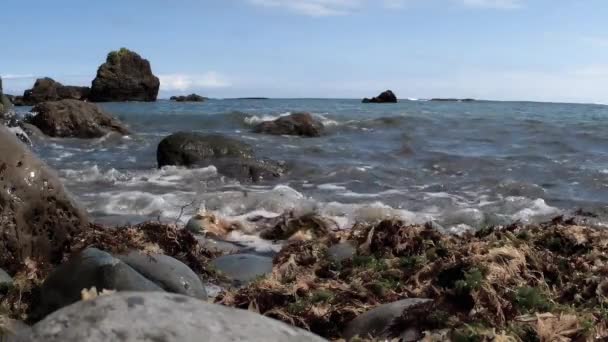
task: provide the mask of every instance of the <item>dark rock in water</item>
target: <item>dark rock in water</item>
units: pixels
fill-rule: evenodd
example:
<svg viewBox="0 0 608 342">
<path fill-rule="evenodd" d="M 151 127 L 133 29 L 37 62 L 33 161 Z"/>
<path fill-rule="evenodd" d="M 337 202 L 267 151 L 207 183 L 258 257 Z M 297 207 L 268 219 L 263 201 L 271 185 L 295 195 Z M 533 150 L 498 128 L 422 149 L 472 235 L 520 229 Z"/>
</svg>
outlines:
<svg viewBox="0 0 608 342">
<path fill-rule="evenodd" d="M 410 298 L 387 304 L 385 304 L 371 310 L 359 316 L 348 324 L 343 335 L 346 340 L 349 341 L 356 337 L 367 338 L 371 337 L 381 339 L 389 339 L 397 336 L 391 336 L 391 331 L 389 331 L 395 320 L 402 316 L 405 311 L 424 306 L 429 306 L 433 303 L 431 299 Z M 411 328 L 417 327 L 403 327 L 403 332 Z"/>
<path fill-rule="evenodd" d="M 396 96 L 391 90 L 387 90 L 387 91 L 381 93 L 379 96 L 371 98 L 371 99 L 367 98 L 363 99 L 362 103 L 397 103 L 398 101 Z"/>
<path fill-rule="evenodd" d="M 49 275 L 40 289 L 39 302 L 32 315 L 36 318 L 42 318 L 56 310 L 81 300 L 81 290 L 94 287 L 99 291 L 105 290 L 128 291 L 162 291 L 164 290 L 120 260 L 107 253 L 95 248 L 89 248 L 74 256 L 66 263 L 61 265 Z"/>
<path fill-rule="evenodd" d="M 206 299 L 207 295 L 201 280 L 189 267 L 178 260 L 166 255 L 154 254 L 143 254 L 139 252 L 132 252 L 123 256 L 116 256 L 118 258 L 141 274 L 161 287 L 166 291 L 190 296 L 202 299 Z"/>
<path fill-rule="evenodd" d="M 278 163 L 270 161 L 256 160 L 251 146 L 243 142 L 217 134 L 205 134 L 189 132 L 181 132 L 170 135 L 161 141 L 157 150 L 158 167 L 169 165 L 192 167 L 205 167 L 214 165 L 221 174 L 243 181 L 257 181 L 263 179 L 279 177 L 283 172 L 282 166 Z"/>
<path fill-rule="evenodd" d="M 11 287 L 13 283 L 13 279 L 12 278 L 7 272 L 2 269 L 0 269 L 0 289 L 4 288 Z"/>
<path fill-rule="evenodd" d="M 42 132 L 49 136 L 56 137 L 98 138 L 112 132 L 116 132 L 124 135 L 129 133 L 128 129 L 118 120 L 114 118 L 103 110 L 96 104 L 73 100 L 63 100 L 52 102 L 46 102 L 35 106 L 32 110 L 38 114 L 28 119 L 28 122 L 39 128 Z"/>
<path fill-rule="evenodd" d="M 84 100 L 89 96 L 90 88 L 86 87 L 70 86 L 65 86 L 58 82 L 50 78 L 46 77 L 47 78 L 41 78 L 36 80 L 33 88 L 25 91 L 23 96 L 20 100 L 23 105 L 35 105 L 39 103 L 50 101 L 56 101 L 65 99 Z"/>
<path fill-rule="evenodd" d="M 227 342 L 232 341 L 281 342 L 289 341 L 298 342 L 321 342 L 325 340 L 309 332 L 289 326 L 281 322 L 247 311 L 206 303 L 191 297 L 166 293 L 155 293 L 123 292 L 107 296 L 102 296 L 89 301 L 82 301 L 58 311 L 32 327 L 31 332 L 21 335 L 17 341 L 22 342 L 98 342 L 113 341 L 126 342 L 149 341 L 153 342 L 202 341 Z"/>
<path fill-rule="evenodd" d="M 23 99 L 23 96 L 7 95 L 5 95 L 11 102 L 14 106 L 26 106 L 26 105 Z"/>
<path fill-rule="evenodd" d="M 254 128 L 254 132 L 277 135 L 293 135 L 311 137 L 318 137 L 322 135 L 324 131 L 324 127 L 323 123 L 316 119 L 314 119 L 310 113 L 294 113 L 290 115 L 281 117 L 273 121 L 268 121 L 260 123 Z"/>
<path fill-rule="evenodd" d="M 340 263 L 345 260 L 351 259 L 355 256 L 356 252 L 356 248 L 351 243 L 347 242 L 342 242 L 344 243 L 339 243 L 332 246 L 328 249 L 328 257 L 334 262 Z"/>
<path fill-rule="evenodd" d="M 152 72 L 150 64 L 148 60 L 142 58 L 139 54 L 122 47 L 119 51 L 110 52 L 107 57 L 106 62 L 99 67 L 96 78 L 93 80 L 89 100 L 96 102 L 103 102 L 144 101 L 149 102 L 156 101 L 160 84 L 159 80 Z"/>
<path fill-rule="evenodd" d="M 253 281 L 258 277 L 263 276 L 272 272 L 273 263 L 272 258 L 254 255 L 252 254 L 235 254 L 218 257 L 209 263 L 217 270 L 232 280 L 238 285 L 245 285 Z"/>
<path fill-rule="evenodd" d="M 90 227 L 85 212 L 73 203 L 65 191 L 58 177 L 5 127 L 0 126 L 0 189 L 4 189 L 0 194 L 0 266 L 10 272 L 28 257 L 55 264 L 60 261 L 68 238 Z"/>
<path fill-rule="evenodd" d="M 178 102 L 203 102 L 207 99 L 206 98 L 196 94 L 189 94 L 191 95 L 183 96 L 174 96 L 170 97 L 170 100 Z"/>
</svg>

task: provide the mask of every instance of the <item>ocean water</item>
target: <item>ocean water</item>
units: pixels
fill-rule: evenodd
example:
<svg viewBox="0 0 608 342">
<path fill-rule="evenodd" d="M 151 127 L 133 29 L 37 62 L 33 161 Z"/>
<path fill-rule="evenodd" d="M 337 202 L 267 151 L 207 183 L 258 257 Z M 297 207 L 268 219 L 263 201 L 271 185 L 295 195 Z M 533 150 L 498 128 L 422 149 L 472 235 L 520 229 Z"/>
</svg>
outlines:
<svg viewBox="0 0 608 342">
<path fill-rule="evenodd" d="M 211 100 L 204 103 L 177 103 L 166 101 L 151 103 L 106 103 L 103 107 L 129 125 L 134 134 L 123 138 L 110 136 L 90 141 L 71 139 L 49 139 L 35 144 L 34 149 L 47 163 L 57 169 L 67 187 L 98 221 L 116 223 L 135 222 L 159 218 L 184 222 L 201 207 L 226 217 L 242 218 L 255 214 L 272 216 L 291 210 L 302 213 L 315 212 L 332 218 L 344 229 L 357 222 L 397 216 L 415 224 L 433 221 L 447 230 L 457 232 L 496 224 L 543 221 L 560 214 L 571 214 L 580 207 L 599 216 L 588 220 L 605 227 L 608 208 L 608 106 L 596 105 L 513 102 L 444 102 L 403 101 L 398 104 L 363 104 L 357 100 L 295 99 L 291 100 Z M 156 148 L 161 139 L 171 133 L 185 130 L 220 133 L 241 139 L 253 145 L 258 156 L 287 161 L 291 171 L 281 179 L 257 184 L 242 184 L 218 175 L 214 167 L 190 170 L 173 167 L 156 169 Z M 273 136 L 250 133 L 254 124 L 296 111 L 309 111 L 323 121 L 327 128 L 327 135 L 320 138 Z"/>
</svg>

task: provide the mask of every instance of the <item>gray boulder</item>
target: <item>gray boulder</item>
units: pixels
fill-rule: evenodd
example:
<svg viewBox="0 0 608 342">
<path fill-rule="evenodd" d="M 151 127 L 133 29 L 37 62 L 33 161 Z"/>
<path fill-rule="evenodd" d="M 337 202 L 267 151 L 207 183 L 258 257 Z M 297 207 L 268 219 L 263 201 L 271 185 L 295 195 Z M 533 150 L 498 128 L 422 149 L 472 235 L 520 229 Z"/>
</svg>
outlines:
<svg viewBox="0 0 608 342">
<path fill-rule="evenodd" d="M 12 278 L 7 272 L 2 269 L 0 269 L 0 289 L 4 288 L 11 287 L 13 283 L 13 279 Z"/>
<path fill-rule="evenodd" d="M 116 257 L 118 258 L 141 274 L 145 277 L 164 289 L 169 292 L 186 295 L 206 300 L 207 296 L 205 289 L 201 280 L 188 266 L 176 259 L 166 255 L 156 254 L 145 254 L 138 252 L 132 252 L 128 254 Z"/>
<path fill-rule="evenodd" d="M 410 298 L 391 303 L 382 305 L 367 312 L 359 316 L 348 324 L 344 332 L 343 336 L 348 342 L 356 337 L 367 338 L 371 337 L 381 339 L 387 339 L 396 337 L 390 335 L 388 330 L 394 321 L 403 315 L 406 310 L 423 305 L 430 305 L 433 301 L 429 299 Z M 413 333 L 411 331 L 407 331 L 409 336 Z M 407 329 L 411 327 L 404 327 L 404 333 Z"/>
<path fill-rule="evenodd" d="M 63 100 L 52 102 L 45 102 L 37 105 L 31 110 L 38 114 L 30 118 L 27 122 L 37 127 L 45 134 L 52 137 L 99 138 L 111 132 L 116 132 L 124 135 L 129 134 L 129 130 L 118 120 L 113 117 L 95 104 L 74 100 Z"/>
<path fill-rule="evenodd" d="M 50 274 L 44 282 L 40 289 L 39 304 L 33 313 L 34 318 L 41 318 L 56 310 L 81 300 L 81 290 L 95 287 L 99 292 L 103 289 L 121 291 L 163 291 L 163 289 L 147 279 L 125 263 L 109 254 L 95 248 L 89 248 L 74 256 L 66 263 L 61 265 Z"/>
<path fill-rule="evenodd" d="M 338 263 L 342 262 L 342 261 L 350 259 L 354 257 L 356 253 L 356 248 L 351 243 L 347 242 L 343 242 L 334 245 L 329 248 L 327 253 L 331 261 Z"/>
<path fill-rule="evenodd" d="M 254 128 L 254 132 L 275 135 L 292 135 L 310 137 L 320 137 L 324 132 L 324 127 L 323 123 L 316 119 L 309 113 L 294 113 L 287 116 L 283 116 L 273 121 L 268 121 L 260 123 Z"/>
<path fill-rule="evenodd" d="M 250 254 L 235 254 L 231 255 L 220 256 L 209 263 L 218 271 L 233 281 L 237 285 L 245 285 L 253 281 L 259 277 L 264 276 L 272 272 L 273 264 L 272 258 Z"/>
<path fill-rule="evenodd" d="M 58 177 L 41 161 L 10 131 L 6 127 L 0 126 L 0 190 L 0 227 L 0 267 L 11 272 L 15 271 L 18 264 L 30 258 L 50 263 L 56 263 L 60 261 L 70 237 L 90 227 L 85 212 L 70 199 Z"/>
<path fill-rule="evenodd" d="M 256 159 L 252 147 L 244 142 L 217 134 L 206 134 L 191 132 L 177 132 L 163 139 L 159 144 L 157 150 L 157 161 L 159 167 L 170 165 L 193 167 L 206 167 L 211 165 L 215 166 L 220 174 L 243 181 L 258 181 L 264 179 L 280 177 L 284 170 L 282 166 L 277 162 Z"/>
<path fill-rule="evenodd" d="M 31 331 L 20 336 L 18 342 L 103 342 L 108 341 L 131 342 L 141 341 L 186 342 L 212 341 L 217 342 L 242 341 L 271 342 L 320 342 L 325 340 L 306 331 L 292 327 L 278 321 L 247 311 L 220 306 L 203 302 L 194 298 L 180 295 L 164 293 L 151 293 L 124 292 L 106 296 L 102 296 L 90 301 L 82 301 L 54 313 L 32 327 Z"/>
<path fill-rule="evenodd" d="M 90 100 L 95 102 L 152 101 L 156 101 L 160 85 L 160 81 L 152 72 L 150 64 L 148 60 L 144 59 L 138 54 L 125 48 L 119 50 L 110 52 L 107 57 L 106 62 L 99 67 L 96 77 L 93 81 L 89 98 Z"/>
</svg>

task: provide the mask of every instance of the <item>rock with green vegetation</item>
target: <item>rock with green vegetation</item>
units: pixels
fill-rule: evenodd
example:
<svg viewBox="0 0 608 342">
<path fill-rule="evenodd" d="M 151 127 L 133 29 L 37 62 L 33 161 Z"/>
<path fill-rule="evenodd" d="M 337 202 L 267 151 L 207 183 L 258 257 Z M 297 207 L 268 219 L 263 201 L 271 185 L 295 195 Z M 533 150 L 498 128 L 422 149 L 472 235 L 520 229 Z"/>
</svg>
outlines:
<svg viewBox="0 0 608 342">
<path fill-rule="evenodd" d="M 147 341 L 211 341 L 218 342 L 241 341 L 270 342 L 321 342 L 326 340 L 311 333 L 249 311 L 230 308 L 207 303 L 187 296 L 165 293 L 155 293 L 123 292 L 98 297 L 93 300 L 81 301 L 54 313 L 32 327 L 31 331 L 20 335 L 17 342 L 77 342 L 86 341 L 91 342 L 114 341 L 126 342 Z"/>
<path fill-rule="evenodd" d="M 96 78 L 93 80 L 89 100 L 96 102 L 109 102 L 142 101 L 149 102 L 156 101 L 159 89 L 160 83 L 159 79 L 153 74 L 149 61 L 143 58 L 138 54 L 125 48 L 119 50 L 110 52 L 107 57 L 106 62 L 99 67 Z"/>
<path fill-rule="evenodd" d="M 27 122 L 35 126 L 48 136 L 55 137 L 72 137 L 86 139 L 102 137 L 107 134 L 113 132 L 124 135 L 126 135 L 130 133 L 126 126 L 117 119 L 113 117 L 96 104 L 74 100 L 60 100 L 62 101 L 46 102 L 36 105 L 32 110 L 36 115 L 28 119 Z"/>
<path fill-rule="evenodd" d="M 193 94 L 188 95 L 184 96 L 174 96 L 170 97 L 171 102 L 172 101 L 181 102 L 204 102 L 207 98 L 204 97 L 193 93 Z"/>
<path fill-rule="evenodd" d="M 234 254 L 232 255 L 221 256 L 211 261 L 210 265 L 217 271 L 231 280 L 238 285 L 245 285 L 259 278 L 268 274 L 272 271 L 272 259 L 268 257 L 254 255 L 252 254 Z"/>
<path fill-rule="evenodd" d="M 125 255 L 120 255 L 116 257 L 121 260 L 148 279 L 169 292 L 181 294 L 203 299 L 207 299 L 207 294 L 201 280 L 188 266 L 176 259 L 166 255 L 150 253 L 147 254 L 134 251 Z"/>
</svg>

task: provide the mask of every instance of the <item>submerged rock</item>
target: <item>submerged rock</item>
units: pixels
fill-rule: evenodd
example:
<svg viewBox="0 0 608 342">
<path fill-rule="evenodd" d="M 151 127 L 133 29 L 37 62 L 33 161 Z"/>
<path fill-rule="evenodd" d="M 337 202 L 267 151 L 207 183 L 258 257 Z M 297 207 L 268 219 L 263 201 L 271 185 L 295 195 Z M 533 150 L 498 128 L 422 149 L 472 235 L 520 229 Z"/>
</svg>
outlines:
<svg viewBox="0 0 608 342">
<path fill-rule="evenodd" d="M 87 248 L 79 254 L 75 255 L 66 263 L 61 265 L 47 277 L 40 289 L 39 304 L 35 307 L 34 318 L 41 318 L 56 310 L 81 300 L 81 290 L 94 287 L 99 291 L 105 290 L 128 291 L 163 291 L 163 289 L 120 260 L 105 252 L 94 248 Z"/>
<path fill-rule="evenodd" d="M 150 64 L 148 60 L 142 58 L 139 54 L 122 47 L 119 51 L 113 51 L 108 54 L 106 62 L 99 67 L 96 78 L 93 80 L 89 100 L 96 102 L 103 102 L 144 101 L 149 102 L 156 101 L 160 85 L 160 81 L 152 72 Z"/>
<path fill-rule="evenodd" d="M 356 337 L 367 338 L 372 337 L 380 339 L 386 339 L 396 337 L 391 335 L 390 329 L 394 321 L 403 315 L 406 310 L 423 305 L 432 303 L 431 299 L 410 298 L 391 303 L 382 305 L 367 312 L 359 316 L 347 325 L 344 334 L 344 338 L 349 341 Z M 403 327 L 403 332 L 409 329 L 414 327 Z"/>
<path fill-rule="evenodd" d="M 188 95 L 184 96 L 174 96 L 170 97 L 171 102 L 172 101 L 181 102 L 203 102 L 207 99 L 205 97 L 198 95 L 193 93 L 193 94 Z"/>
<path fill-rule="evenodd" d="M 178 132 L 167 137 L 159 143 L 157 151 L 158 167 L 169 165 L 192 167 L 205 167 L 213 165 L 217 168 L 218 172 L 226 176 L 243 181 L 257 181 L 264 179 L 279 177 L 283 172 L 282 166 L 275 162 L 255 159 L 252 147 L 244 142 L 217 134 L 205 134 L 190 132 Z"/>
<path fill-rule="evenodd" d="M 320 137 L 324 132 L 324 127 L 323 123 L 316 119 L 309 113 L 294 113 L 287 116 L 283 116 L 273 121 L 268 121 L 260 123 L 254 128 L 254 132 L 277 135 L 291 135 L 311 137 Z"/>
<path fill-rule="evenodd" d="M 370 99 L 368 98 L 363 99 L 362 103 L 397 103 L 398 101 L 397 97 L 396 96 L 391 90 L 388 90 L 383 92 L 379 95 Z"/>
<path fill-rule="evenodd" d="M 252 254 L 235 254 L 218 257 L 209 263 L 218 271 L 233 281 L 238 285 L 245 285 L 253 281 L 259 277 L 263 276 L 272 272 L 273 263 L 272 258 L 254 255 Z"/>
<path fill-rule="evenodd" d="M 42 102 L 55 101 L 66 99 L 83 100 L 87 99 L 90 91 L 90 87 L 66 86 L 50 78 L 46 77 L 47 78 L 40 78 L 35 81 L 33 88 L 25 91 L 23 96 L 20 100 L 22 105 L 35 105 Z"/>
<path fill-rule="evenodd" d="M 85 212 L 71 201 L 57 176 L 5 127 L 0 126 L 0 190 L 0 227 L 0 266 L 10 271 L 15 269 L 22 262 L 29 258 L 56 264 L 62 258 L 62 254 L 70 237 L 90 227 Z"/>
<path fill-rule="evenodd" d="M 123 123 L 113 117 L 95 104 L 74 100 L 63 100 L 52 102 L 44 102 L 34 107 L 32 111 L 38 113 L 27 121 L 38 128 L 45 134 L 52 137 L 98 138 L 103 136 L 111 132 L 116 132 L 125 135 L 130 133 Z"/>
<path fill-rule="evenodd" d="M 153 282 L 167 291 L 190 296 L 202 299 L 206 299 L 207 295 L 201 280 L 188 266 L 176 259 L 166 255 L 156 254 L 145 254 L 138 252 L 131 252 L 129 254 L 117 257 L 122 261 Z"/>
<path fill-rule="evenodd" d="M 145 341 L 212 341 L 217 342 L 240 341 L 279 342 L 289 341 L 300 342 L 324 341 L 324 339 L 305 331 L 248 311 L 230 308 L 206 303 L 190 297 L 165 293 L 152 293 L 124 292 L 106 296 L 102 296 L 90 301 L 82 301 L 58 311 L 32 327 L 31 332 L 21 335 L 18 341 L 43 342 L 75 342 L 86 341 L 91 342 L 114 341 L 128 342 Z"/>
</svg>

